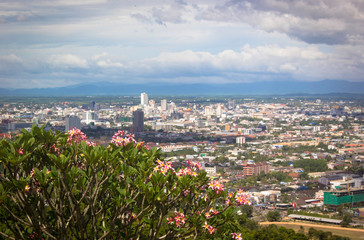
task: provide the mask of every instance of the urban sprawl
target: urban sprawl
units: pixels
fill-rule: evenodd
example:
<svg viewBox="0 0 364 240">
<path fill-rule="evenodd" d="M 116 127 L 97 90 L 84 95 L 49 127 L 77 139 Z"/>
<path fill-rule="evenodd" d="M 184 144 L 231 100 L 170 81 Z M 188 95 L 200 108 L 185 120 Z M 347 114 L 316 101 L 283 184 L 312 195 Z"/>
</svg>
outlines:
<svg viewBox="0 0 364 240">
<path fill-rule="evenodd" d="M 90 97 L 78 102 L 67 100 L 51 103 L 34 102 L 24 103 L 4 101 L 0 104 L 1 116 L 1 138 L 10 138 L 19 133 L 20 129 L 30 129 L 33 124 L 44 125 L 45 129 L 65 132 L 75 128 L 81 129 L 89 138 L 100 144 L 107 144 L 114 133 L 120 130 L 126 130 L 133 133 L 138 140 L 144 141 L 146 146 L 161 148 L 165 159 L 171 161 L 175 168 L 190 160 L 198 161 L 210 177 L 218 179 L 230 190 L 242 189 L 248 193 L 255 211 L 254 218 L 259 221 L 266 220 L 268 210 L 278 210 L 281 218 L 288 221 L 295 219 L 336 224 L 341 224 L 344 220 L 343 215 L 350 214 L 350 225 L 363 225 L 364 185 L 363 169 L 364 157 L 364 106 L 360 99 L 312 98 L 222 98 L 204 97 L 196 98 L 148 97 L 147 93 L 142 93 L 140 97 L 122 97 L 113 99 L 110 103 Z"/>
</svg>

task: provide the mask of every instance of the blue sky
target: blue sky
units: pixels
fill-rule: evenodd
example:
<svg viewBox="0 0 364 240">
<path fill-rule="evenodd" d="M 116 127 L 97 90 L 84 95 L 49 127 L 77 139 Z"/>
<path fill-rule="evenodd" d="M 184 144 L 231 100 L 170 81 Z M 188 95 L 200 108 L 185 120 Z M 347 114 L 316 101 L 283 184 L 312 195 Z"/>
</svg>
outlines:
<svg viewBox="0 0 364 240">
<path fill-rule="evenodd" d="M 0 5 L 0 87 L 14 88 L 55 87 L 102 81 L 140 83 L 153 82 L 220 83 L 289 80 L 294 81 L 317 81 L 327 79 L 355 81 L 364 81 L 364 1 L 360 0 L 179 0 L 119 0 L 1 0 Z"/>
</svg>

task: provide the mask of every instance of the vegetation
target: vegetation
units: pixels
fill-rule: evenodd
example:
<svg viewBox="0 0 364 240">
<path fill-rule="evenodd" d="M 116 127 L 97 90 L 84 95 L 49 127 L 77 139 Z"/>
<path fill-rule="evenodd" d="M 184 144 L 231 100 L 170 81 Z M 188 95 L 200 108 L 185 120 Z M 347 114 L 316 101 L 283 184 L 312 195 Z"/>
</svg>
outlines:
<svg viewBox="0 0 364 240">
<path fill-rule="evenodd" d="M 219 182 L 210 180 L 204 171 L 199 171 L 199 165 L 194 163 L 183 169 L 174 170 L 170 163 L 162 161 L 158 148 L 149 150 L 134 141 L 131 135 L 120 132 L 114 136 L 109 146 L 99 146 L 87 141 L 86 136 L 78 130 L 72 130 L 66 135 L 59 132 L 54 133 L 45 131 L 41 128 L 34 126 L 30 132 L 24 131 L 14 140 L 1 140 L 0 145 L 1 174 L 0 197 L 0 219 L 0 236 L 10 239 L 121 239 L 184 239 L 198 237 L 219 239 L 234 233 L 239 234 L 242 230 L 237 217 L 235 206 L 248 203 L 243 193 L 227 193 Z"/>
<path fill-rule="evenodd" d="M 297 168 L 303 168 L 305 172 L 317 172 L 326 171 L 327 169 L 327 161 L 324 159 L 301 159 L 303 160 L 298 160 L 294 162 L 294 167 Z"/>
<path fill-rule="evenodd" d="M 267 220 L 271 222 L 273 222 L 280 221 L 281 219 L 281 215 L 279 211 L 275 210 L 276 211 L 270 211 L 267 215 Z"/>
<path fill-rule="evenodd" d="M 305 234 L 274 226 L 261 227 L 249 217 L 253 217 L 253 208 L 249 206 L 247 196 L 241 191 L 233 193 L 227 192 L 219 181 L 210 180 L 197 162 L 190 162 L 181 168 L 175 169 L 170 162 L 164 161 L 160 149 L 146 149 L 142 144 L 135 141 L 133 136 L 120 131 L 113 136 L 111 143 L 106 146 L 93 143 L 88 140 L 85 134 L 78 130 L 71 130 L 67 134 L 49 131 L 33 126 L 30 132 L 24 130 L 12 140 L 4 139 L 0 141 L 0 238 L 11 239 L 212 239 L 275 239 L 309 239 Z M 279 211 L 271 211 L 267 216 L 269 221 L 279 221 L 281 217 Z M 261 180 L 268 178 L 283 180 L 288 176 L 274 175 L 260 176 Z M 255 175 L 250 181 L 257 180 Z"/>
</svg>

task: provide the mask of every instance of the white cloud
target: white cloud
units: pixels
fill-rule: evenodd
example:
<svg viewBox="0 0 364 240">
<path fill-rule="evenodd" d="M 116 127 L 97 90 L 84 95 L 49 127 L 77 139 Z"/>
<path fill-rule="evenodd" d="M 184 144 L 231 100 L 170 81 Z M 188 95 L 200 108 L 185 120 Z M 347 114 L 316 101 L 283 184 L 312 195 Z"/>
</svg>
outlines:
<svg viewBox="0 0 364 240">
<path fill-rule="evenodd" d="M 88 64 L 86 60 L 78 56 L 70 54 L 64 54 L 62 55 L 52 55 L 49 60 L 50 65 L 55 68 L 87 68 L 88 66 Z"/>
<path fill-rule="evenodd" d="M 122 64 L 118 62 L 113 62 L 109 59 L 107 59 L 105 60 L 96 61 L 98 62 L 96 64 L 100 67 L 123 67 L 123 64 Z"/>
</svg>

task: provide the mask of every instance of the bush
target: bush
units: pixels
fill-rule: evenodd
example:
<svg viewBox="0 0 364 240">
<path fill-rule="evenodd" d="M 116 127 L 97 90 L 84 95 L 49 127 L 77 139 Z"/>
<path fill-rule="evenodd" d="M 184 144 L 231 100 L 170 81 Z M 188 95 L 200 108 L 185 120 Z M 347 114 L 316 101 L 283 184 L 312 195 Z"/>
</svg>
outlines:
<svg viewBox="0 0 364 240">
<path fill-rule="evenodd" d="M 8 239 L 168 239 L 207 238 L 221 239 L 227 236 L 238 239 L 242 230 L 236 217 L 237 210 L 235 206 L 248 203 L 246 196 L 242 192 L 228 193 L 220 182 L 210 180 L 200 168 L 198 163 L 191 162 L 181 169 L 173 169 L 171 163 L 162 160 L 160 149 L 146 149 L 142 143 L 137 143 L 132 136 L 119 131 L 108 146 L 97 145 L 89 141 L 81 131 L 74 129 L 65 134 L 58 132 L 52 132 L 33 126 L 30 132 L 24 131 L 13 140 L 1 140 L 0 145 L 0 235 Z"/>
<path fill-rule="evenodd" d="M 281 220 L 281 216 L 279 211 L 275 210 L 276 211 L 269 211 L 267 215 L 267 220 L 271 222 L 279 221 Z"/>
</svg>

